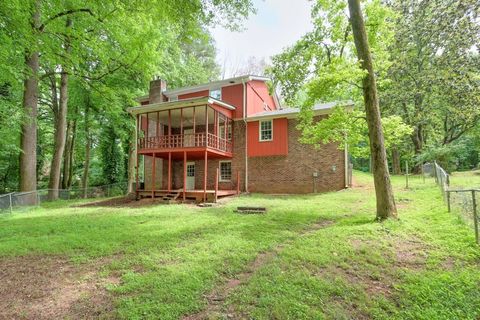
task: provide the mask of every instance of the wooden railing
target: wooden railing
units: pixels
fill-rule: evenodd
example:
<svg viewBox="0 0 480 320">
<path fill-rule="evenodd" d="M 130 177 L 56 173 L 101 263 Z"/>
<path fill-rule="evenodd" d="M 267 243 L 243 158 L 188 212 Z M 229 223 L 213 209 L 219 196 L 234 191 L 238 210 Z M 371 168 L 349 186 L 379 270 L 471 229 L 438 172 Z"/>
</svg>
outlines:
<svg viewBox="0 0 480 320">
<path fill-rule="evenodd" d="M 229 153 L 233 152 L 232 142 L 228 140 L 210 133 L 197 133 L 193 134 L 186 134 L 168 135 L 144 138 L 138 138 L 138 145 L 139 149 L 164 149 L 206 147 Z"/>
</svg>

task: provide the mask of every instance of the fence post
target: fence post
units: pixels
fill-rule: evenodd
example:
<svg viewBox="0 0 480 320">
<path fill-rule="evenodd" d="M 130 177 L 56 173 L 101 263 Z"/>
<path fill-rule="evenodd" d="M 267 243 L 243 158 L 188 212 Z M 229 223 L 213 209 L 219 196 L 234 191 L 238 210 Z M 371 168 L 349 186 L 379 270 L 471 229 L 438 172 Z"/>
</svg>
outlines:
<svg viewBox="0 0 480 320">
<path fill-rule="evenodd" d="M 477 208 L 475 190 L 472 190 L 472 201 L 473 213 L 474 223 L 475 233 L 476 243 L 479 244 L 479 234 L 478 225 Z"/>
<path fill-rule="evenodd" d="M 12 197 L 12 193 L 10 193 L 9 196 L 10 212 L 11 213 L 13 213 Z"/>
<path fill-rule="evenodd" d="M 447 196 L 447 200 L 448 212 L 451 212 L 451 204 L 450 200 L 451 202 L 450 196 L 451 198 L 451 194 L 449 190 L 446 190 Z"/>
</svg>

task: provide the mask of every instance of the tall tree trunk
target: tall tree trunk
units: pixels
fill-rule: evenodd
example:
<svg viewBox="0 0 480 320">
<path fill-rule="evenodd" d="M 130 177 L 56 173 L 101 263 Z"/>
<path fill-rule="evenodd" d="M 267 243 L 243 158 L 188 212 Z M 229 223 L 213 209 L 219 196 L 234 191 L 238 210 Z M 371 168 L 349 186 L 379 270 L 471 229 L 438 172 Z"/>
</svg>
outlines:
<svg viewBox="0 0 480 320">
<path fill-rule="evenodd" d="M 416 125 L 415 127 L 414 125 L 414 130 L 411 137 L 414 147 L 414 152 L 416 156 L 420 155 L 422 153 L 423 149 L 424 142 L 423 139 L 423 129 L 422 125 Z M 417 174 L 421 172 L 421 164 L 417 164 L 413 169 L 413 172 Z"/>
<path fill-rule="evenodd" d="M 352 28 L 356 50 L 362 69 L 367 72 L 362 81 L 367 121 L 369 132 L 370 148 L 372 159 L 372 163 L 376 196 L 376 205 L 377 211 L 376 216 L 377 220 L 383 220 L 388 218 L 397 216 L 397 212 L 388 169 L 386 152 L 384 144 L 384 139 L 378 98 L 374 70 L 362 13 L 359 0 L 348 0 L 350 16 L 350 21 Z"/>
<path fill-rule="evenodd" d="M 85 124 L 84 125 L 86 143 L 85 154 L 84 169 L 82 179 L 82 188 L 84 189 L 84 193 L 83 195 L 85 199 L 88 195 L 87 191 L 89 180 L 89 171 L 90 157 L 91 141 L 90 128 L 89 117 L 90 101 L 87 101 L 87 104 L 85 109 L 84 120 Z"/>
<path fill-rule="evenodd" d="M 137 127 L 136 125 L 135 130 L 132 131 L 130 140 L 128 156 L 129 156 L 128 161 L 128 192 L 129 194 L 134 192 L 134 186 L 136 175 L 136 170 L 135 170 L 137 163 L 136 165 L 137 158 L 136 154 L 137 134 L 136 129 L 137 131 Z"/>
<path fill-rule="evenodd" d="M 62 189 L 68 189 L 69 181 L 70 161 L 71 159 L 70 154 L 72 151 L 72 147 L 71 143 L 72 141 L 71 136 L 72 138 L 72 134 L 73 120 L 68 120 L 67 123 L 66 135 L 65 148 L 63 158 L 63 168 L 62 179 L 61 186 L 62 184 Z"/>
<path fill-rule="evenodd" d="M 135 181 L 135 168 L 137 160 L 137 152 L 136 147 L 135 149 L 136 143 L 135 134 L 132 134 L 133 138 L 131 139 L 130 144 L 128 150 L 128 193 L 132 193 L 136 190 L 133 189 L 133 185 Z"/>
<path fill-rule="evenodd" d="M 76 133 L 77 114 L 76 110 L 79 108 L 75 108 L 74 119 L 69 120 L 67 124 L 66 138 L 65 145 L 65 149 L 63 157 L 63 163 L 62 186 L 63 189 L 67 189 L 71 187 L 72 182 L 73 170 L 73 160 L 75 139 Z"/>
<path fill-rule="evenodd" d="M 73 123 L 72 135 L 71 140 L 71 148 L 69 156 L 70 160 L 70 165 L 68 173 L 68 182 L 67 187 L 70 188 L 72 184 L 73 174 L 74 163 L 75 147 L 76 135 L 77 123 L 77 119 L 75 119 Z"/>
<path fill-rule="evenodd" d="M 395 145 L 392 149 L 392 170 L 394 175 L 398 175 L 401 174 L 401 170 L 400 155 L 398 148 Z"/>
<path fill-rule="evenodd" d="M 54 140 L 54 152 L 51 163 L 49 182 L 48 189 L 49 187 L 48 199 L 53 200 L 58 199 L 58 192 L 60 180 L 62 158 L 65 146 L 66 132 L 68 96 L 68 74 L 67 69 L 64 64 L 61 68 L 60 89 L 60 99 L 58 111 L 55 123 Z M 65 50 L 68 56 L 70 45 L 68 37 L 65 41 Z M 71 18 L 68 16 L 66 23 L 66 29 L 71 28 L 72 22 Z"/>
<path fill-rule="evenodd" d="M 24 192 L 36 190 L 37 178 L 36 170 L 37 158 L 36 152 L 37 142 L 37 110 L 38 88 L 39 54 L 38 50 L 37 52 L 27 52 L 25 56 L 25 62 L 27 75 L 24 81 L 24 91 L 22 104 L 25 118 L 22 122 L 21 129 L 20 149 L 21 147 L 19 170 L 20 168 L 19 190 Z M 39 2 L 35 1 L 31 24 L 33 30 L 36 30 L 40 24 Z M 36 197 L 34 193 L 28 201 L 31 205 L 36 203 Z"/>
</svg>

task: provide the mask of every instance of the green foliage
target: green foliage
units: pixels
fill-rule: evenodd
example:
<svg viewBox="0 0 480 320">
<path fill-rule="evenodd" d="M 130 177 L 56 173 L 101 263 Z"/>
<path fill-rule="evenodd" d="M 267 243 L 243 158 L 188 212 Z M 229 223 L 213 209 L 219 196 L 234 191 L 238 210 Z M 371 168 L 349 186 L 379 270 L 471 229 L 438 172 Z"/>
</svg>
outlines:
<svg viewBox="0 0 480 320">
<path fill-rule="evenodd" d="M 309 144 L 313 144 L 321 148 L 320 144 L 333 143 L 337 143 L 342 150 L 347 146 L 350 153 L 353 157 L 368 158 L 370 153 L 368 135 L 368 130 L 364 112 L 353 110 L 348 110 L 351 108 L 340 105 L 334 108 L 333 112 L 326 118 L 321 121 L 313 122 L 313 113 L 310 108 L 306 107 L 302 110 L 301 119 L 299 128 L 302 132 L 301 142 Z M 399 116 L 390 116 L 382 119 L 385 141 L 385 147 L 389 149 L 402 143 L 412 132 L 412 128 L 404 123 Z"/>
<path fill-rule="evenodd" d="M 0 256 L 12 263 L 20 256 L 68 257 L 72 263 L 67 270 L 86 271 L 89 277 L 79 277 L 79 283 L 107 283 L 109 279 L 119 279 L 115 284 L 107 285 L 107 295 L 113 299 L 113 314 L 100 314 L 108 318 L 149 318 L 176 319 L 205 309 L 205 295 L 231 279 L 240 279 L 241 284 L 230 290 L 224 302 L 219 300 L 219 311 L 228 310 L 235 318 L 282 319 L 342 318 L 347 319 L 478 319 L 480 273 L 477 266 L 480 255 L 474 239 L 474 232 L 453 214 L 448 212 L 440 193 L 432 178 L 423 181 L 419 176 L 410 176 L 410 189 L 404 189 L 404 177 L 393 176 L 392 181 L 402 219 L 380 224 L 372 221 L 371 212 L 375 210 L 375 201 L 371 196 L 373 181 L 370 175 L 354 172 L 355 181 L 360 187 L 339 192 L 316 195 L 280 196 L 252 195 L 234 198 L 218 207 L 200 209 L 185 205 L 157 205 L 142 207 L 78 206 L 86 201 L 58 201 L 0 217 Z M 237 206 L 251 205 L 252 201 L 269 209 L 267 215 L 238 215 L 233 212 Z"/>
<path fill-rule="evenodd" d="M 69 73 L 69 120 L 76 120 L 74 155 L 74 183 L 79 184 L 85 161 L 85 146 L 88 137 L 92 142 L 91 163 L 92 183 L 102 183 L 102 179 L 110 182 L 118 172 L 116 164 L 113 168 L 115 172 L 100 174 L 101 169 L 112 164 L 102 162 L 101 135 L 104 123 L 115 129 L 116 141 L 127 147 L 133 124 L 125 109 L 136 104 L 134 98 L 144 93 L 154 75 L 158 75 L 167 80 L 170 87 L 185 86 L 215 80 L 219 77 L 219 68 L 215 60 L 215 46 L 207 26 L 219 24 L 231 29 L 238 29 L 242 20 L 254 11 L 252 0 L 205 0 L 183 1 L 163 0 L 141 1 L 114 1 L 72 0 L 66 1 L 32 0 L 22 1 L 14 0 L 0 2 L 0 133 L 4 138 L 0 142 L 0 192 L 14 190 L 18 180 L 18 145 L 21 122 L 34 120 L 25 118 L 21 111 L 23 80 L 27 74 L 24 59 L 26 53 L 38 51 L 40 55 L 39 96 L 37 167 L 40 188 L 46 185 L 50 169 L 48 165 L 53 153 L 53 131 L 59 83 L 59 72 L 62 68 Z M 36 5 L 40 14 L 40 27 L 34 29 L 30 21 Z M 115 163 L 125 163 L 126 147 L 119 153 L 111 150 Z M 88 104 L 90 113 L 86 124 L 85 111 Z M 73 23 L 66 29 L 67 18 Z M 71 48 L 64 51 L 66 42 Z"/>
<path fill-rule="evenodd" d="M 99 146 L 101 156 L 100 157 L 102 165 L 102 178 L 103 184 L 111 184 L 126 181 L 127 177 L 125 176 L 124 163 L 125 156 L 121 147 L 121 141 L 114 128 L 108 125 L 102 129 Z"/>
</svg>

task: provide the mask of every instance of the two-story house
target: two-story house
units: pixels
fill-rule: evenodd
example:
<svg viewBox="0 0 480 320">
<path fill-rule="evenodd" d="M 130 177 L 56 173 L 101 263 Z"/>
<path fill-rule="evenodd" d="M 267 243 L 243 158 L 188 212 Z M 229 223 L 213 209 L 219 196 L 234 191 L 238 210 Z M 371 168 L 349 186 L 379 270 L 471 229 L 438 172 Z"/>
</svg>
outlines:
<svg viewBox="0 0 480 320">
<path fill-rule="evenodd" d="M 128 109 L 135 116 L 137 127 L 137 146 L 136 189 L 137 197 L 168 197 L 184 199 L 194 198 L 198 201 L 214 201 L 219 197 L 245 192 L 275 193 L 280 194 L 322 192 L 342 189 L 347 186 L 348 154 L 333 144 L 326 144 L 317 149 L 299 142 L 300 133 L 296 127 L 299 110 L 295 108 L 282 108 L 275 94 L 270 94 L 267 84 L 268 78 L 248 75 L 169 91 L 164 80 L 158 79 L 150 83 L 149 95 L 139 98 L 140 106 Z M 336 103 L 315 105 L 314 111 L 317 121 L 328 115 Z"/>
</svg>

